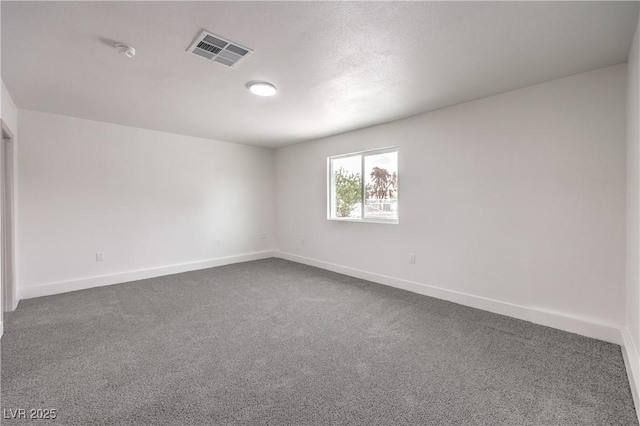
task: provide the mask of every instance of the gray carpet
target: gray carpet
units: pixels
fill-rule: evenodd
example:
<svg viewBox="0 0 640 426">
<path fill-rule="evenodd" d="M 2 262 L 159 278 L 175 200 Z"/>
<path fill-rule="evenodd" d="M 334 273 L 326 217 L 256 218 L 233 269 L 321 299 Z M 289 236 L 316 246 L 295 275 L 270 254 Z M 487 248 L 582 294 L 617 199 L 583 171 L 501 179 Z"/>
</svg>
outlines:
<svg viewBox="0 0 640 426">
<path fill-rule="evenodd" d="M 268 259 L 23 301 L 15 312 L 7 315 L 2 346 L 2 406 L 5 410 L 21 408 L 56 408 L 57 420 L 34 422 L 41 424 L 105 425 L 305 424 L 536 425 L 638 425 L 619 346 L 277 259 Z M 3 419 L 4 424 L 33 424 L 33 421 Z"/>
</svg>

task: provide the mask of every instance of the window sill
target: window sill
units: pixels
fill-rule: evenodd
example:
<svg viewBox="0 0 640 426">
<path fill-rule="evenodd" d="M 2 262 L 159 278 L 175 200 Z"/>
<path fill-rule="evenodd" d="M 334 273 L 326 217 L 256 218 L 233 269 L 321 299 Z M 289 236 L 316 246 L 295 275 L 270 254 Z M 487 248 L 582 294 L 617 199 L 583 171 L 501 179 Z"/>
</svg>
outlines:
<svg viewBox="0 0 640 426">
<path fill-rule="evenodd" d="M 328 218 L 327 221 L 344 222 L 365 223 L 388 224 L 399 224 L 399 219 L 360 219 L 338 218 Z"/>
</svg>

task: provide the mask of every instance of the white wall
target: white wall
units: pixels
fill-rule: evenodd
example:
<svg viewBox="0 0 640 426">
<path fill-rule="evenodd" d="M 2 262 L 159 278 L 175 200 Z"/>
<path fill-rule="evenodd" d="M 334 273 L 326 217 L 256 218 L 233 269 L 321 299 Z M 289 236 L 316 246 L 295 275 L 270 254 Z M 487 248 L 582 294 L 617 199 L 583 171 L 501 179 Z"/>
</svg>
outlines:
<svg viewBox="0 0 640 426">
<path fill-rule="evenodd" d="M 638 394 L 640 390 L 640 358 L 639 354 L 640 344 L 640 229 L 640 176 L 639 172 L 640 168 L 640 125 L 639 118 L 640 114 L 639 101 L 640 92 L 639 81 L 639 53 L 640 49 L 639 38 L 639 30 L 637 30 L 630 52 L 628 62 L 627 95 L 627 259 L 626 326 L 628 333 L 625 344 L 627 353 L 628 363 L 633 374 L 632 381 L 632 388 L 635 392 L 636 408 L 640 410 Z"/>
<path fill-rule="evenodd" d="M 0 278 L 0 338 L 2 337 L 4 332 L 3 323 L 4 313 L 2 308 L 4 305 L 4 298 L 5 296 L 2 291 L 2 282 Z M 1 87 L 5 87 L 0 74 L 0 119 L 2 119 L 2 101 L 3 97 Z M 0 71 L 1 69 L 1 56 L 2 58 L 1 51 L 1 47 L 0 50 Z M 0 23 L 1 21 L 1 6 L 0 8 Z M 0 37 L 0 48 L 2 43 Z M 0 35 L 1 33 L 1 27 L 0 29 Z M 1 268 L 1 262 L 0 265 Z"/>
<path fill-rule="evenodd" d="M 19 120 L 20 141 L 18 182 L 19 186 L 20 236 L 18 270 L 20 275 L 19 294 L 24 298 L 221 264 L 217 259 L 231 256 L 233 260 L 251 259 L 246 254 L 273 249 L 274 221 L 273 154 L 271 150 L 35 112 L 20 109 Z M 96 262 L 96 252 L 104 252 L 106 261 Z"/>
<path fill-rule="evenodd" d="M 277 227 L 278 243 L 284 257 L 363 277 L 608 340 L 619 340 L 619 325 L 625 322 L 625 112 L 626 64 L 622 64 L 518 90 L 402 120 L 281 149 L 276 151 Z M 327 221 L 326 216 L 326 156 L 399 145 L 400 225 L 389 225 Z M 417 264 L 408 264 L 409 252 L 417 254 Z"/>
</svg>

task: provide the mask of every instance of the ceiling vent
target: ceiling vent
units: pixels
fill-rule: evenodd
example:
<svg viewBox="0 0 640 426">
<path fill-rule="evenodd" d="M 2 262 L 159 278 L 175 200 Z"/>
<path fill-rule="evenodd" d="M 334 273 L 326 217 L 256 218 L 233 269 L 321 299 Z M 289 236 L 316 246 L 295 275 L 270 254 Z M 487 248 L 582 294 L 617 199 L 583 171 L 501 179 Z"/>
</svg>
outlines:
<svg viewBox="0 0 640 426">
<path fill-rule="evenodd" d="M 239 45 L 233 42 L 227 40 L 217 35 L 204 31 L 191 45 L 187 51 L 202 58 L 230 67 L 235 67 L 241 61 L 253 53 L 253 50 Z"/>
</svg>

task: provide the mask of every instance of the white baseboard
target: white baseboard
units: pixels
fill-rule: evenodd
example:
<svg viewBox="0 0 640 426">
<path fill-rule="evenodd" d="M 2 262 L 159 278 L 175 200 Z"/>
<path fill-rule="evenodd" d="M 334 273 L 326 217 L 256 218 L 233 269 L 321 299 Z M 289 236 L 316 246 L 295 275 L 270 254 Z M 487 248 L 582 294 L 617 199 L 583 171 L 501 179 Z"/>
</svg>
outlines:
<svg viewBox="0 0 640 426">
<path fill-rule="evenodd" d="M 274 256 L 287 260 L 308 265 L 362 279 L 406 290 L 428 296 L 487 311 L 524 320 L 569 332 L 621 345 L 622 343 L 621 326 L 613 323 L 605 323 L 577 317 L 562 313 L 553 312 L 455 291 L 411 281 L 378 274 L 279 251 Z"/>
<path fill-rule="evenodd" d="M 51 295 L 90 288 L 127 282 L 190 271 L 215 267 L 230 264 L 248 261 L 270 258 L 275 256 L 274 251 L 262 251 L 198 261 L 119 273 L 106 275 L 89 277 L 66 281 L 56 282 L 35 286 L 24 287 L 18 288 L 18 296 L 19 300 Z"/>
<path fill-rule="evenodd" d="M 622 347 L 622 351 L 633 397 L 637 415 L 640 420 L 640 353 L 634 343 L 627 327 L 623 327 L 621 331 L 623 342 Z"/>
</svg>

